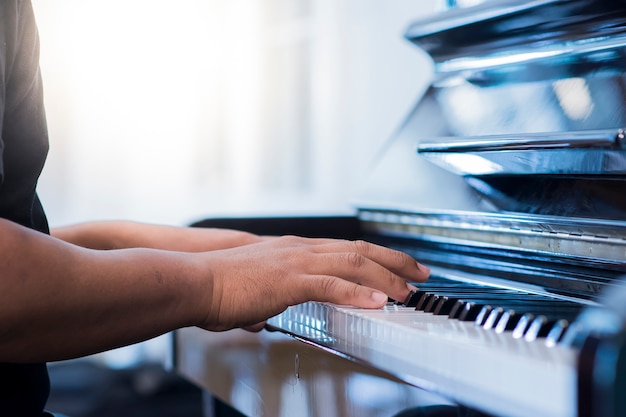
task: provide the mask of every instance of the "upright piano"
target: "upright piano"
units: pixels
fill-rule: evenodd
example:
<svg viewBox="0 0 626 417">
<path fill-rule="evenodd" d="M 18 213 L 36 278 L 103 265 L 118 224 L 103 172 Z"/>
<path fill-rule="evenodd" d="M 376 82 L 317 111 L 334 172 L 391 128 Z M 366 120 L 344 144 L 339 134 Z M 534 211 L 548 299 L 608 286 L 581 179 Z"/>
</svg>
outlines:
<svg viewBox="0 0 626 417">
<path fill-rule="evenodd" d="M 187 328 L 176 332 L 174 362 L 176 370 L 248 416 L 341 416 L 448 415 L 483 415 L 513 417 L 626 417 L 626 260 L 626 130 L 626 0 L 491 0 L 468 2 L 449 1 L 443 12 L 409 24 L 405 38 L 430 55 L 435 67 L 433 81 L 383 151 L 355 198 L 356 216 L 340 218 L 239 219 L 198 222 L 197 226 L 221 225 L 270 234 L 292 233 L 364 239 L 407 252 L 431 268 L 431 278 L 406 300 L 392 300 L 381 310 L 366 310 L 313 302 L 295 306 L 269 320 L 266 330 L 256 335 L 239 330 L 217 334 Z"/>
</svg>

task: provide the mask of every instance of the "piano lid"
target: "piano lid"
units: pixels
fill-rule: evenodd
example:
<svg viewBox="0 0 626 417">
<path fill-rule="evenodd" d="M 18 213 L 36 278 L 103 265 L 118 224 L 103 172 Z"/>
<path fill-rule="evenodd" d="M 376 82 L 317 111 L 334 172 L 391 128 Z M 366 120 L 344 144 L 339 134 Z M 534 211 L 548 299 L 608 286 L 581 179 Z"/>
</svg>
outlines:
<svg viewBox="0 0 626 417">
<path fill-rule="evenodd" d="M 626 30 L 624 24 L 624 14 L 626 2 L 619 0 L 533 0 L 492 0 L 482 2 L 474 7 L 458 8 L 459 1 L 454 3 L 457 7 L 437 16 L 414 22 L 407 30 L 406 37 L 433 57 L 439 76 L 453 74 L 465 77 L 468 71 L 473 73 L 474 81 L 495 81 L 529 79 L 550 77 L 558 79 L 564 76 L 562 67 L 566 67 L 570 77 L 588 73 L 591 68 L 601 68 L 605 71 L 622 72 L 623 64 L 623 48 L 626 41 Z"/>
<path fill-rule="evenodd" d="M 489 0 L 472 7 L 457 7 L 467 2 L 451 2 L 447 11 L 410 24 L 406 38 L 431 55 L 436 73 L 431 84 L 376 162 L 354 203 L 361 209 L 379 209 L 424 214 L 431 218 L 439 213 L 468 213 L 473 217 L 501 213 L 526 219 L 538 216 L 537 222 L 546 225 L 562 223 L 563 217 L 573 224 L 587 220 L 626 221 L 626 152 L 621 128 L 626 127 L 626 2 L 621 0 Z"/>
</svg>

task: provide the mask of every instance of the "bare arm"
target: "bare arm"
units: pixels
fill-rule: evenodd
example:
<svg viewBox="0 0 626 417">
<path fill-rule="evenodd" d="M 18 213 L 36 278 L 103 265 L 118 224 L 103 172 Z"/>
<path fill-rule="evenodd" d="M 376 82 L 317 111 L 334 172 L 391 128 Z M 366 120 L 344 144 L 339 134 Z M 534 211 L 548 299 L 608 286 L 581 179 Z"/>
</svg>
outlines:
<svg viewBox="0 0 626 417">
<path fill-rule="evenodd" d="M 248 233 L 234 230 L 207 228 L 194 228 L 147 224 L 127 221 L 103 221 L 85 223 L 51 229 L 51 234 L 60 239 L 86 248 L 97 249 L 149 248 L 190 252 L 197 252 L 229 248 L 262 241 L 261 237 Z"/>
<path fill-rule="evenodd" d="M 285 237 L 228 249 L 196 253 L 172 252 L 150 249 L 130 249 L 103 251 L 86 249 L 22 227 L 5 220 L 0 220 L 0 362 L 47 361 L 76 357 L 144 340 L 180 327 L 196 325 L 209 330 L 222 330 L 260 323 L 291 305 L 310 300 L 325 301 L 375 309 L 385 304 L 387 294 L 393 298 L 404 300 L 411 288 L 405 283 L 426 280 L 429 271 L 407 255 L 363 242 Z"/>
<path fill-rule="evenodd" d="M 34 361 L 63 359 L 92 353 L 150 338 L 175 328 L 194 324 L 197 319 L 190 304 L 195 290 L 192 286 L 193 279 L 206 274 L 188 254 L 139 249 L 112 251 L 94 251 L 75 246 L 0 219 L 0 325 L 0 361 Z M 211 291 L 209 278 L 205 280 L 206 290 Z"/>
</svg>

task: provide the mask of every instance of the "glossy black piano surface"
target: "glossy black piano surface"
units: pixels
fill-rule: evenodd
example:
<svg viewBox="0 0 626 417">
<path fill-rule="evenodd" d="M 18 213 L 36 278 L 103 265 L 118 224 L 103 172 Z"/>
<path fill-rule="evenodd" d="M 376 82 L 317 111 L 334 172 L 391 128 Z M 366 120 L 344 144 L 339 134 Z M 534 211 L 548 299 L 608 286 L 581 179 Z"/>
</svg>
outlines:
<svg viewBox="0 0 626 417">
<path fill-rule="evenodd" d="M 391 300 L 384 309 L 373 311 L 315 303 L 295 306 L 269 321 L 265 338 L 292 335 L 292 342 L 335 356 L 383 379 L 424 389 L 438 397 L 427 399 L 410 388 L 396 406 L 370 413 L 346 405 L 333 415 L 392 415 L 402 408 L 433 402 L 461 405 L 465 409 L 502 417 L 618 417 L 626 414 L 626 292 L 623 277 L 626 273 L 626 115 L 626 2 L 614 0 L 489 0 L 464 8 L 461 1 L 449 1 L 444 12 L 410 24 L 405 37 L 432 57 L 435 73 L 431 84 L 382 153 L 355 199 L 355 218 L 273 219 L 268 223 L 249 220 L 243 228 L 269 223 L 267 234 L 320 232 L 323 223 L 329 236 L 365 239 L 407 252 L 431 267 L 432 277 L 408 300 Z M 178 369 L 200 383 L 210 377 L 195 371 L 202 358 L 188 359 L 198 343 L 189 329 L 179 334 Z M 276 365 L 289 368 L 299 361 L 298 345 L 290 345 Z M 268 415 L 269 405 L 262 398 L 242 407 L 251 414 Z M 277 402 L 285 401 L 306 391 L 289 391 L 283 384 Z M 260 359 L 247 368 L 263 373 L 273 366 Z M 234 402 L 231 390 L 217 393 Z M 348 403 L 356 398 L 341 390 Z M 197 226 L 216 225 L 209 220 Z M 242 226 L 236 219 L 229 227 Z M 249 387 L 259 382 L 251 377 Z M 312 397 L 317 388 L 305 392 Z"/>
</svg>

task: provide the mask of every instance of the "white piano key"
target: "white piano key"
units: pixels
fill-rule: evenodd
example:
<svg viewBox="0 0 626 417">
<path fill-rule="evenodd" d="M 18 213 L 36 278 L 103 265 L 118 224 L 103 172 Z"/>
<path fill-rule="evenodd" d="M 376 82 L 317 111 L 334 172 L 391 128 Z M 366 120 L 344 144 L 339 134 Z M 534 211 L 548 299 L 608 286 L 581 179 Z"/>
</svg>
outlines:
<svg viewBox="0 0 626 417">
<path fill-rule="evenodd" d="M 491 329 L 485 329 L 470 322 L 464 322 L 390 303 L 377 311 L 319 303 L 306 303 L 290 308 L 282 314 L 269 320 L 268 324 L 283 331 L 308 340 L 337 353 L 371 365 L 391 373 L 412 384 L 435 391 L 459 402 L 499 416 L 522 417 L 532 416 L 561 417 L 573 417 L 576 413 L 576 350 L 566 346 L 548 346 L 540 339 L 532 341 L 512 337 L 511 332 L 498 333 Z"/>
</svg>

